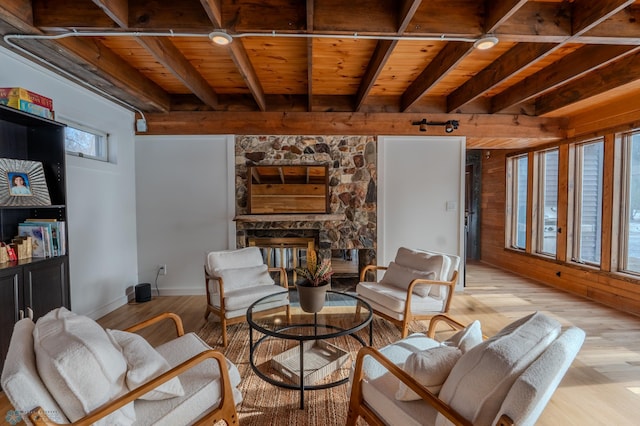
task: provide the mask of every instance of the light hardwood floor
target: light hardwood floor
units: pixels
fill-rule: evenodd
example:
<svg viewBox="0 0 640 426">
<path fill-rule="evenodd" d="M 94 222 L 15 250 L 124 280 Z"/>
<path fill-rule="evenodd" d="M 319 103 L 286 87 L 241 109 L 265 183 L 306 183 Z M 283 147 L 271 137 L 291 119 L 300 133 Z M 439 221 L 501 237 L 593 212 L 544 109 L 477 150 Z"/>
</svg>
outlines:
<svg viewBox="0 0 640 426">
<path fill-rule="evenodd" d="M 574 325 L 586 330 L 587 336 L 584 346 L 539 420 L 538 425 L 640 425 L 640 318 L 589 301 L 539 284 L 511 273 L 479 263 L 468 265 L 466 274 L 467 286 L 464 291 L 456 294 L 453 300 L 451 315 L 466 323 L 479 318 L 485 334 L 492 335 L 513 320 L 537 310 L 550 314 L 566 326 Z M 126 305 L 100 319 L 101 325 L 108 328 L 123 328 L 151 315 L 169 310 L 178 313 L 183 318 L 186 331 L 198 330 L 204 322 L 203 316 L 205 303 L 204 296 L 158 297 L 148 303 Z M 152 343 L 165 341 L 168 328 L 160 326 L 149 331 L 145 335 Z M 11 407 L 0 399 L 0 418 L 4 421 L 4 415 Z M 426 324 L 414 323 L 411 331 L 426 330 Z"/>
</svg>

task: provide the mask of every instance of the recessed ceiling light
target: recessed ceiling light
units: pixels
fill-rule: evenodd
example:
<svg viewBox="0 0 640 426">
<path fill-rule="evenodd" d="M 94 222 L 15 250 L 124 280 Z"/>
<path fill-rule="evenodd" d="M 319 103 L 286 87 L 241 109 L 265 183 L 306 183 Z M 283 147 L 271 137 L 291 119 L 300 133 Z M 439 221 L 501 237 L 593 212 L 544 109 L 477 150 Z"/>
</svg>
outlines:
<svg viewBox="0 0 640 426">
<path fill-rule="evenodd" d="M 477 49 L 482 50 L 486 50 L 491 48 L 495 46 L 498 42 L 499 41 L 497 37 L 491 36 L 487 36 L 479 39 L 474 42 L 474 47 Z"/>
<path fill-rule="evenodd" d="M 226 45 L 230 44 L 233 40 L 232 36 L 225 32 L 221 31 L 214 31 L 209 34 L 209 38 L 215 43 L 219 45 Z"/>
</svg>

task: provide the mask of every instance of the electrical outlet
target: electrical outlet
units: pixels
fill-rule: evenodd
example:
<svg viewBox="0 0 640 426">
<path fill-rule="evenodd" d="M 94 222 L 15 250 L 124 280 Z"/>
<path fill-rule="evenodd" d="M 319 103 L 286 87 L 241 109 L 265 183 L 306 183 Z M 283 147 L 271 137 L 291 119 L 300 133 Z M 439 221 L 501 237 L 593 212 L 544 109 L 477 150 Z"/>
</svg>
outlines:
<svg viewBox="0 0 640 426">
<path fill-rule="evenodd" d="M 166 275 L 167 273 L 167 265 L 165 264 L 159 266 L 159 275 Z"/>
</svg>

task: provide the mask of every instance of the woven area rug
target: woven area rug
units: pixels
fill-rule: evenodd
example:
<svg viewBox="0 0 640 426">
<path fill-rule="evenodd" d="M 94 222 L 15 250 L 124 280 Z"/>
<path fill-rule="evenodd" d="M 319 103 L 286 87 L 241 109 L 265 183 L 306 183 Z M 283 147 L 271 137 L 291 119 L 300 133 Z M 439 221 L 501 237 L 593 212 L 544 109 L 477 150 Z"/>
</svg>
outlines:
<svg viewBox="0 0 640 426">
<path fill-rule="evenodd" d="M 344 425 L 347 415 L 349 396 L 347 383 L 329 389 L 305 391 L 305 409 L 299 409 L 299 391 L 287 389 L 272 385 L 256 375 L 249 364 L 249 324 L 239 324 L 228 327 L 229 344 L 226 348 L 222 347 L 221 331 L 219 323 L 210 320 L 196 333 L 215 349 L 219 350 L 238 367 L 242 380 L 239 388 L 245 400 L 237 407 L 241 426 L 286 425 Z M 373 346 L 378 348 L 400 339 L 400 331 L 387 321 L 374 317 L 374 325 Z M 354 339 L 347 336 L 330 341 L 335 345 L 348 352 L 352 357 L 337 374 L 347 375 L 358 350 L 362 345 Z M 269 339 L 261 347 L 276 355 L 294 346 L 295 342 L 288 343 L 278 340 Z M 257 363 L 275 375 L 280 373 L 270 370 L 271 361 L 258 352 Z M 412 331 L 426 331 L 426 324 L 416 323 L 411 326 Z M 368 344 L 368 328 L 358 333 Z M 254 340 L 262 335 L 254 332 Z"/>
</svg>

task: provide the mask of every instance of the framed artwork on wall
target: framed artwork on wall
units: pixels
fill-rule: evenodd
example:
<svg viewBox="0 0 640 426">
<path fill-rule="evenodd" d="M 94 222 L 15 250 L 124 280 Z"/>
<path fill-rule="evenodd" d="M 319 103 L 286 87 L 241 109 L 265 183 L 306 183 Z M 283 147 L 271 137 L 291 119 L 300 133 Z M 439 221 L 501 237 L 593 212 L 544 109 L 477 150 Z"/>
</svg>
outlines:
<svg viewBox="0 0 640 426">
<path fill-rule="evenodd" d="M 0 206 L 28 206 L 51 205 L 50 197 L 42 163 L 34 161 L 0 158 Z"/>
</svg>

